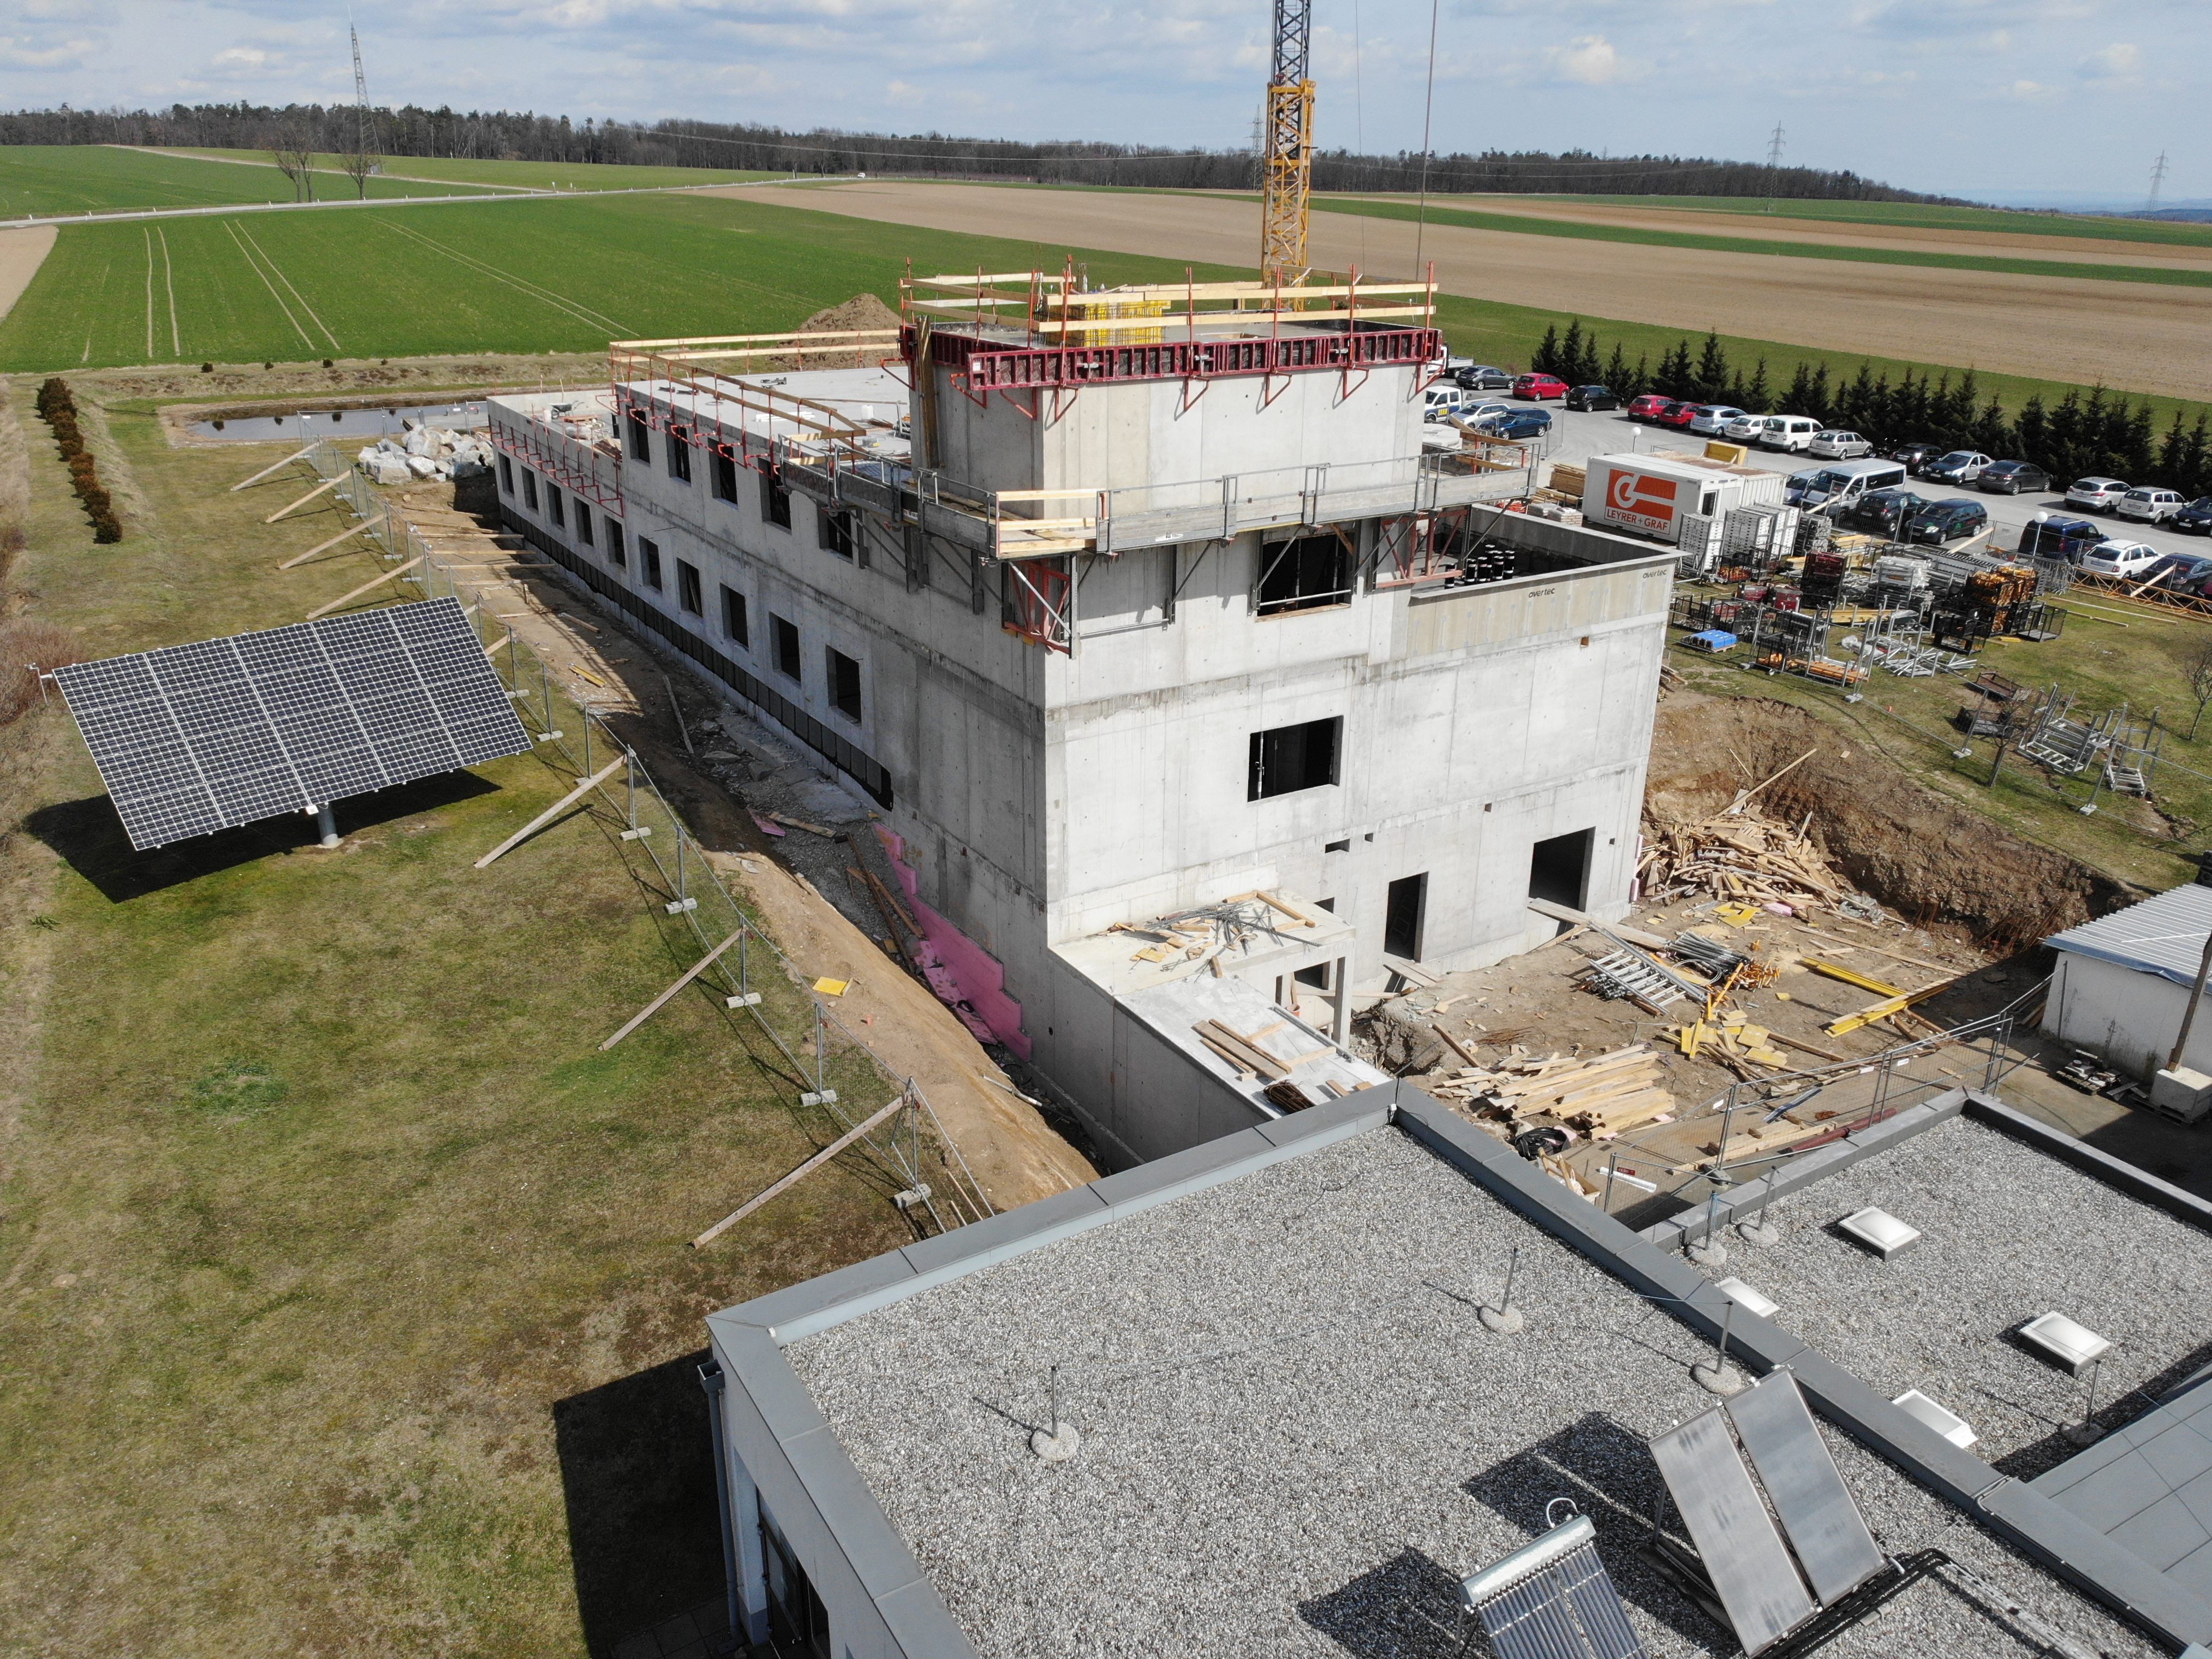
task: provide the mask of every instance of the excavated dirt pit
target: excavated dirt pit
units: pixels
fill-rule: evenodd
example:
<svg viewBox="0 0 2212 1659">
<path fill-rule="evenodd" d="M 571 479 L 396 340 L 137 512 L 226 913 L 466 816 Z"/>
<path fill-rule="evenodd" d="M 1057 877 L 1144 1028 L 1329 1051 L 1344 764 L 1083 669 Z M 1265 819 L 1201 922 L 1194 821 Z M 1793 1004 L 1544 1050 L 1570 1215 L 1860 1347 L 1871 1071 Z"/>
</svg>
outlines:
<svg viewBox="0 0 2212 1659">
<path fill-rule="evenodd" d="M 1780 770 L 1809 750 L 1818 750 L 1759 794 L 1759 804 L 1770 816 L 1796 821 L 1810 813 L 1810 833 L 1834 866 L 1898 915 L 1922 926 L 1958 933 L 1992 956 L 2026 946 L 2130 900 L 2126 889 L 2065 854 L 2033 843 L 1931 793 L 1878 755 L 1853 746 L 1847 736 L 1792 706 L 1768 700 L 1719 698 L 1686 691 L 1669 695 L 1658 711 L 1646 796 L 1646 813 L 1662 819 L 1696 818 L 1726 806 L 1739 791 Z"/>
</svg>

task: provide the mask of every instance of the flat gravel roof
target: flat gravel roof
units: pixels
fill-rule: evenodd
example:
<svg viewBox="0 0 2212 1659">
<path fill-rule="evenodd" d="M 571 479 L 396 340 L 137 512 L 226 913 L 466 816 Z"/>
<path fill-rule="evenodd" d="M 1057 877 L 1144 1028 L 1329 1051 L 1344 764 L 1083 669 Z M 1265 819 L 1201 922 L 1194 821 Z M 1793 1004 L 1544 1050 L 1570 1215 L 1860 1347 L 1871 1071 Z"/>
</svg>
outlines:
<svg viewBox="0 0 2212 1659">
<path fill-rule="evenodd" d="M 1972 1451 L 2019 1478 L 2031 1479 L 2078 1450 L 2062 1437 L 2087 1406 L 2087 1385 L 2020 1345 L 2010 1335 L 2023 1322 L 2055 1310 L 2111 1340 L 2097 1391 L 2100 1418 L 2135 1413 L 2170 1389 L 2197 1366 L 2212 1328 L 2212 1237 L 2001 1132 L 1958 1116 L 1778 1201 L 1767 1215 L 1781 1242 L 1754 1249 L 1731 1229 L 1723 1234 L 1729 1260 L 1708 1277 L 1735 1276 L 1779 1304 L 1774 1320 L 1890 1398 L 1915 1387 L 1966 1419 L 1981 1438 Z M 1911 1248 L 1887 1263 L 1833 1230 L 1838 1218 L 1871 1205 L 1921 1232 Z"/>
<path fill-rule="evenodd" d="M 1543 1532 L 1547 1502 L 1568 1496 L 1595 1520 L 1601 1553 L 1654 1659 L 1737 1652 L 1734 1641 L 1638 1554 L 1658 1478 L 1645 1439 L 1711 1405 L 1688 1371 L 1711 1349 L 1672 1317 L 1532 1226 L 1396 1129 L 1372 1130 L 977 1271 L 789 1346 L 787 1358 L 981 1655 L 1454 1656 L 1466 1635 L 1455 1582 Z M 1823 1425 L 1848 1483 L 1887 1550 L 1940 1547 L 2058 1631 L 2114 1659 L 2163 1650 L 2012 1553 L 1958 1510 Z M 1940 1582 L 1919 1584 L 1823 1653 L 1913 1659 L 2039 1653 L 1964 1593 Z M 1057 1364 L 1061 1415 L 1083 1437 L 1072 1460 L 1048 1465 L 1028 1451 Z M 1477 1319 L 1518 1244 L 1521 1334 L 1494 1335 Z"/>
</svg>

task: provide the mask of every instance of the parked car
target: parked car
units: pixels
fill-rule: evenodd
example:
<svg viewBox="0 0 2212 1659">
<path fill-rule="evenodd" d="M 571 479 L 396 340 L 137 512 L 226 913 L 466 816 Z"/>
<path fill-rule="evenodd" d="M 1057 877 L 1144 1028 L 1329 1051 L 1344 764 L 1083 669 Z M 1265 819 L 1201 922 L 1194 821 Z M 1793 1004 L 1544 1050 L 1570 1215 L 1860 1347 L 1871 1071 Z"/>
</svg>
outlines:
<svg viewBox="0 0 2212 1659">
<path fill-rule="evenodd" d="M 2137 487 L 2128 491 L 2119 501 L 2116 508 L 2118 516 L 2154 525 L 2163 522 L 2180 512 L 2185 503 L 2177 491 L 2150 487 Z"/>
<path fill-rule="evenodd" d="M 1520 398 L 1537 401 L 1565 398 L 1570 389 L 1565 382 L 1552 374 L 1528 374 L 1520 376 L 1513 381 L 1511 390 L 1514 396 Z"/>
<path fill-rule="evenodd" d="M 1917 475 L 1927 464 L 1946 453 L 1942 445 L 1929 441 L 1916 441 L 1900 446 L 1889 452 L 1887 458 L 1904 463 L 1910 472 Z"/>
<path fill-rule="evenodd" d="M 1468 395 L 1455 386 L 1433 384 L 1424 389 L 1424 417 L 1425 422 L 1437 422 L 1461 412 L 1469 400 Z"/>
<path fill-rule="evenodd" d="M 2199 554 L 2168 554 L 2143 573 L 2143 580 L 2169 588 L 2196 588 L 2212 574 L 2212 556 Z"/>
<path fill-rule="evenodd" d="M 1511 387 L 1515 377 L 1501 368 L 1486 365 L 1473 365 L 1455 369 L 1452 377 L 1462 389 L 1472 392 L 1505 391 Z"/>
<path fill-rule="evenodd" d="M 1609 389 L 1601 385 L 1587 385 L 1573 388 L 1566 394 L 1565 407 L 1570 410 L 1586 411 L 1616 410 L 1620 408 L 1620 399 Z"/>
<path fill-rule="evenodd" d="M 1785 487 L 1785 498 L 1791 506 L 1834 517 L 1848 510 L 1865 496 L 1883 489 L 1901 487 L 1905 482 L 1905 468 L 1899 463 L 1870 459 L 1830 462 L 1818 468 L 1792 476 Z"/>
<path fill-rule="evenodd" d="M 1934 482 L 1964 485 L 1976 481 L 1983 471 L 1993 465 L 1992 459 L 1978 452 L 1953 450 L 1927 464 L 1921 469 L 1921 476 Z"/>
<path fill-rule="evenodd" d="M 2025 491 L 2040 493 L 2050 489 L 2051 483 L 2048 472 L 2023 460 L 1999 460 L 1984 468 L 1976 481 L 1978 489 L 1986 493 L 2001 493 L 2015 495 Z"/>
<path fill-rule="evenodd" d="M 1521 440 L 1541 435 L 1551 428 L 1553 418 L 1549 412 L 1540 409 L 1519 409 L 1489 416 L 1479 423 L 1478 429 L 1486 435 L 1509 440 Z"/>
<path fill-rule="evenodd" d="M 1901 539 L 1936 545 L 1980 534 L 1989 525 L 1988 511 L 1982 503 L 1967 498 L 1947 498 L 1927 504 L 1913 515 Z"/>
<path fill-rule="evenodd" d="M 1741 414 L 1729 420 L 1722 429 L 1721 435 L 1733 441 L 1749 444 L 1754 442 L 1763 434 L 1768 416 L 1765 415 Z"/>
<path fill-rule="evenodd" d="M 1872 491 L 1837 515 L 1838 523 L 1869 532 L 1893 536 L 1923 508 L 1930 504 L 1927 499 L 1899 485 Z"/>
<path fill-rule="evenodd" d="M 1629 420 L 1643 422 L 1651 422 L 1674 401 L 1659 394 L 1644 394 L 1633 398 L 1624 411 Z"/>
<path fill-rule="evenodd" d="M 2166 555 L 2162 550 L 2145 543 L 2118 540 L 2106 540 L 2085 551 L 2079 562 L 2082 571 L 2131 580 L 2142 576 Z"/>
<path fill-rule="evenodd" d="M 2062 557 L 2078 563 L 2083 553 L 2110 538 L 2101 528 L 2086 520 L 2045 512 L 2035 514 L 2024 528 L 2018 551 L 2024 555 L 2047 558 Z"/>
<path fill-rule="evenodd" d="M 1474 426 L 1496 415 L 1515 412 L 1518 406 L 1500 400 L 1469 398 L 1457 411 L 1456 418 L 1463 423 Z"/>
<path fill-rule="evenodd" d="M 1790 453 L 1805 453 L 1815 432 L 1821 429 L 1820 423 L 1805 416 L 1783 415 L 1768 416 L 1759 441 L 1762 447 Z"/>
<path fill-rule="evenodd" d="M 1734 406 L 1711 404 L 1700 404 L 1694 410 L 1687 429 L 1697 434 L 1717 436 L 1729 422 L 1747 412 Z"/>
<path fill-rule="evenodd" d="M 1688 401 L 1678 400 L 1669 402 L 1653 420 L 1653 424 L 1679 429 L 1687 428 L 1698 405 Z"/>
<path fill-rule="evenodd" d="M 2068 506 L 2090 511 L 2112 512 L 2130 488 L 2124 481 L 2100 476 L 2091 476 L 2077 479 L 2066 492 L 2065 501 Z"/>
<path fill-rule="evenodd" d="M 1809 443 L 1808 453 L 1814 456 L 1827 459 L 1857 459 L 1872 455 L 1874 446 L 1856 432 L 1835 429 L 1825 429 L 1815 434 Z"/>
<path fill-rule="evenodd" d="M 2212 534 L 2212 495 L 2191 502 L 2174 515 L 2169 522 L 2173 529 L 2200 534 Z"/>
</svg>

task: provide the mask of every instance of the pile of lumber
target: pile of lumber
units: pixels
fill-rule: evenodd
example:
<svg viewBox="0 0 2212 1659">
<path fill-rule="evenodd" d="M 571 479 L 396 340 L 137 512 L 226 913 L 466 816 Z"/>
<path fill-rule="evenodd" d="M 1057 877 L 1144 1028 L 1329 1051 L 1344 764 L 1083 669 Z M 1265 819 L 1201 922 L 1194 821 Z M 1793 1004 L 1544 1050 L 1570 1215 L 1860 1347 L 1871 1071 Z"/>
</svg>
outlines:
<svg viewBox="0 0 2212 1659">
<path fill-rule="evenodd" d="M 1328 1043 L 1288 1058 L 1278 1056 L 1260 1046 L 1261 1040 L 1291 1026 L 1289 1019 L 1279 1019 L 1255 1032 L 1241 1032 L 1215 1018 L 1194 1024 L 1193 1032 L 1209 1048 L 1240 1074 L 1249 1074 L 1271 1085 L 1266 1091 L 1268 1098 L 1284 1109 L 1300 1109 L 1314 1102 L 1296 1086 L 1286 1086 L 1299 1068 L 1311 1062 L 1336 1056 L 1340 1051 Z M 1333 1079 L 1321 1085 L 1331 1095 L 1340 1097 L 1350 1091 Z"/>
<path fill-rule="evenodd" d="M 1668 1032 L 1686 1058 L 1717 1058 L 1724 1064 L 1737 1060 L 1781 1070 L 1788 1065 L 1787 1056 L 1773 1045 L 1778 1040 L 1768 1029 L 1750 1023 L 1741 1011 L 1731 1011 L 1720 1018 L 1693 1020 Z M 1743 1066 L 1731 1064 L 1729 1068 L 1744 1075 Z"/>
<path fill-rule="evenodd" d="M 1537 1058 L 1516 1053 L 1488 1066 L 1468 1066 L 1425 1084 L 1439 1098 L 1470 1104 L 1481 1100 L 1515 1120 L 1548 1115 L 1600 1138 L 1674 1115 L 1674 1101 L 1661 1085 L 1658 1055 L 1642 1043 L 1587 1059 L 1557 1056 Z"/>
<path fill-rule="evenodd" d="M 1832 870 L 1813 842 L 1798 830 L 1746 808 L 1690 823 L 1646 822 L 1646 848 L 1638 871 L 1643 891 L 1651 902 L 1693 892 L 1756 905 L 1781 902 L 1795 912 L 1836 904 L 1854 890 Z"/>
</svg>

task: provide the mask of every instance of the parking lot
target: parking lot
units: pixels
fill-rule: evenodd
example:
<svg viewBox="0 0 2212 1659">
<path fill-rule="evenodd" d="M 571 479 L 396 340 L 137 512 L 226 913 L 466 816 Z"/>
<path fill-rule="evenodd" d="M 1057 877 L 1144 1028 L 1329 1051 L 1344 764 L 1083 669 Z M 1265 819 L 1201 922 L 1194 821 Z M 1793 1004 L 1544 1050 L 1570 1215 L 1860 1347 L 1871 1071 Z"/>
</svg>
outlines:
<svg viewBox="0 0 2212 1659">
<path fill-rule="evenodd" d="M 1681 450 L 1701 453 L 1708 439 L 1691 433 L 1642 425 L 1616 413 L 1578 413 L 1549 402 L 1542 406 L 1554 416 L 1547 459 L 1580 467 L 1593 455 L 1641 451 Z M 2039 511 L 2066 512 L 2062 494 L 2003 495 L 1911 478 L 1906 487 L 1931 500 L 1965 498 L 1978 501 L 1987 509 L 1998 547 L 2016 545 L 2020 532 Z M 2164 550 L 2212 556 L 2212 538 L 2187 534 L 2102 514 L 2076 514 L 2090 519 L 2114 538 L 2143 542 Z M 1824 464 L 1812 458 L 1752 448 L 1747 464 L 1765 470 L 1790 474 Z M 1483 394 L 1524 407 L 1503 394 Z"/>
</svg>

